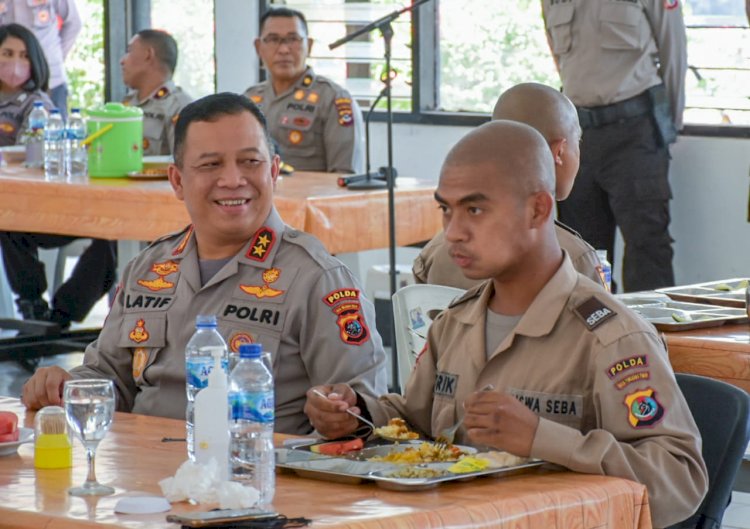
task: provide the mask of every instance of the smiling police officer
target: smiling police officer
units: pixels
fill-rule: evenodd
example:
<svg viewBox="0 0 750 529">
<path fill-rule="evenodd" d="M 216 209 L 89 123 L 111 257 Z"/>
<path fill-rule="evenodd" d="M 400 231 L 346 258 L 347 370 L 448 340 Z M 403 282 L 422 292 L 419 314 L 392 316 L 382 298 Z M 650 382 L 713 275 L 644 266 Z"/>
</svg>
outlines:
<svg viewBox="0 0 750 529">
<path fill-rule="evenodd" d="M 386 390 L 385 352 L 375 326 L 374 310 L 348 268 L 328 253 L 317 239 L 284 224 L 273 205 L 273 189 L 279 173 L 279 157 L 273 154 L 262 113 L 243 95 L 223 93 L 203 98 L 183 108 L 175 129 L 175 164 L 169 167 L 169 179 L 177 197 L 185 203 L 193 224 L 184 230 L 156 241 L 126 267 L 116 299 L 98 340 L 87 348 L 84 363 L 69 374 L 59 368 L 41 368 L 24 387 L 23 402 L 30 408 L 59 403 L 61 384 L 66 378 L 112 378 L 117 386 L 117 410 L 178 418 L 185 418 L 185 347 L 191 336 L 197 314 L 217 314 L 219 330 L 234 353 L 242 343 L 259 343 L 271 353 L 276 384 L 276 431 L 287 433 L 306 434 L 313 430 L 303 410 L 306 390 L 311 386 L 345 379 L 363 395 L 377 396 Z"/>
<path fill-rule="evenodd" d="M 362 172 L 364 168 L 363 124 L 360 109 L 347 90 L 323 76 L 317 75 L 305 64 L 314 40 L 309 37 L 306 19 L 301 12 L 286 8 L 275 8 L 265 12 L 260 21 L 260 37 L 255 40 L 255 48 L 269 76 L 268 80 L 248 89 L 245 94 L 260 107 L 267 117 L 269 131 L 280 148 L 282 159 L 297 170 L 348 173 Z"/>
</svg>

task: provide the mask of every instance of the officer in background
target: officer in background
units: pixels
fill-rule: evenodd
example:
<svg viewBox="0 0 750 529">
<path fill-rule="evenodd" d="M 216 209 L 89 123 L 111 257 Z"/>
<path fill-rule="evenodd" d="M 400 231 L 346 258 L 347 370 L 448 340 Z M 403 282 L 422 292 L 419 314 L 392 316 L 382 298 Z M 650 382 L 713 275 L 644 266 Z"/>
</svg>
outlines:
<svg viewBox="0 0 750 529">
<path fill-rule="evenodd" d="M 507 90 L 499 97 L 492 114 L 492 120 L 503 119 L 521 122 L 532 126 L 542 134 L 550 147 L 555 162 L 556 200 L 565 200 L 573 186 L 579 165 L 579 145 L 581 134 L 575 107 L 563 94 L 547 86 L 536 83 L 522 83 Z M 450 255 L 444 233 L 440 232 L 426 245 L 414 261 L 413 272 L 416 282 L 442 285 L 467 289 L 481 281 L 465 277 Z M 555 222 L 555 230 L 561 247 L 568 253 L 574 266 L 578 272 L 603 285 L 602 268 L 594 249 L 575 232 L 560 222 Z"/>
<path fill-rule="evenodd" d="M 543 12 L 549 44 L 561 77 L 564 92 L 578 108 L 582 128 L 581 165 L 576 184 L 569 198 L 558 206 L 560 220 L 579 232 L 585 240 L 598 249 L 606 249 L 612 264 L 616 227 L 620 228 L 625 244 L 622 275 L 624 291 L 649 290 L 674 284 L 672 239 L 669 234 L 671 189 L 668 181 L 669 149 L 682 125 L 685 74 L 687 65 L 685 28 L 679 0 L 543 0 Z"/>
<path fill-rule="evenodd" d="M 208 96 L 184 107 L 175 129 L 175 165 L 170 165 L 169 177 L 177 198 L 184 201 L 193 223 L 186 229 L 156 241 L 127 265 L 115 301 L 98 339 L 87 348 L 83 364 L 69 374 L 59 368 L 39 369 L 23 390 L 23 403 L 32 408 L 60 402 L 61 383 L 68 378 L 110 378 L 116 382 L 118 410 L 184 419 L 186 406 L 184 352 L 198 314 L 217 314 L 220 331 L 235 354 L 242 343 L 259 343 L 272 354 L 276 393 L 276 431 L 294 434 L 307 434 L 313 430 L 303 410 L 306 391 L 310 386 L 346 380 L 363 395 L 378 396 L 386 391 L 385 353 L 375 326 L 374 306 L 360 294 L 361 288 L 347 267 L 330 255 L 316 238 L 285 225 L 273 206 L 273 190 L 279 171 L 279 157 L 273 154 L 263 115 L 252 102 L 242 95 L 225 93 Z"/>
<path fill-rule="evenodd" d="M 497 120 L 473 129 L 452 148 L 443 164 L 435 197 L 443 212 L 444 230 L 452 252 L 463 256 L 459 263 L 468 278 L 489 279 L 466 293 L 435 319 L 403 395 L 389 394 L 377 400 L 357 394 L 345 384 L 316 387 L 327 399 L 310 390 L 305 408 L 318 432 L 327 437 L 341 437 L 357 428 L 357 420 L 345 412 L 349 407 L 369 415 L 378 426 L 399 415 L 420 433 L 434 436 L 464 418 L 455 440 L 504 450 L 521 457 L 539 458 L 577 472 L 620 477 L 646 484 L 654 527 L 665 527 L 689 517 L 699 505 L 708 487 L 707 472 L 701 454 L 701 438 L 690 411 L 675 380 L 666 351 L 654 327 L 593 282 L 577 273 L 558 243 L 553 222 L 555 183 L 553 160 L 544 137 L 524 123 Z"/>
<path fill-rule="evenodd" d="M 123 103 L 140 107 L 144 112 L 143 135 L 143 155 L 171 155 L 174 138 L 174 125 L 182 108 L 192 101 L 191 97 L 174 84 L 172 77 L 177 65 L 178 53 L 177 43 L 171 35 L 161 30 L 146 29 L 138 32 L 130 39 L 127 51 L 120 61 L 124 83 L 131 89 Z"/>
<path fill-rule="evenodd" d="M 314 40 L 308 37 L 307 20 L 301 12 L 286 8 L 274 8 L 264 13 L 260 21 L 260 37 L 255 40 L 255 47 L 270 79 L 248 89 L 245 94 L 258 105 L 267 117 L 271 136 L 279 144 L 282 160 L 297 170 L 348 173 L 362 172 L 364 168 L 364 137 L 362 116 L 359 107 L 346 90 L 325 77 L 317 75 L 305 64 Z"/>
<path fill-rule="evenodd" d="M 32 30 L 42 47 L 49 66 L 50 74 L 49 86 L 50 90 L 50 96 L 54 104 L 61 112 L 64 118 L 67 116 L 68 81 L 64 64 L 64 60 L 70 52 L 81 29 L 81 20 L 74 0 L 0 0 L 0 24 L 7 24 L 13 22 L 20 24 Z"/>
</svg>

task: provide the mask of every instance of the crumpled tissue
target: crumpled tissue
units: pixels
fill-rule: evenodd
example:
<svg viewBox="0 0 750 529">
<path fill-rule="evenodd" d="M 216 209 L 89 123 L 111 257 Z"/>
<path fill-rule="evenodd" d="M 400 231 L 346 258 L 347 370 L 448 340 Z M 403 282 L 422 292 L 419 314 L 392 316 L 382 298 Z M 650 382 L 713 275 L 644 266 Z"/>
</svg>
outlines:
<svg viewBox="0 0 750 529">
<path fill-rule="evenodd" d="M 168 501 L 172 503 L 181 501 L 190 500 L 200 503 L 214 503 L 218 502 L 221 509 L 229 509 L 250 508 L 256 505 L 259 499 L 259 492 L 255 488 L 231 481 L 221 481 L 218 465 L 215 459 L 211 459 L 208 464 L 201 464 L 188 460 L 180 466 L 174 477 L 165 478 L 159 482 L 162 492 Z"/>
</svg>

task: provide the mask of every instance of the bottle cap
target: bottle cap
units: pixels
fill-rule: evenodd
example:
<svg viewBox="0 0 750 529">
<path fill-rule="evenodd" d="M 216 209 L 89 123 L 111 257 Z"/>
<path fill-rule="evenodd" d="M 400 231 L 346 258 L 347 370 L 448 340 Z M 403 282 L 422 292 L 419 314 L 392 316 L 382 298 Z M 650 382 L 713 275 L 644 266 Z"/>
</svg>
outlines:
<svg viewBox="0 0 750 529">
<path fill-rule="evenodd" d="M 241 344 L 239 350 L 241 359 L 250 358 L 261 358 L 262 348 L 261 344 L 254 343 L 252 344 Z"/>
<path fill-rule="evenodd" d="M 198 315 L 196 318 L 196 327 L 217 327 L 217 320 L 215 315 Z"/>
</svg>

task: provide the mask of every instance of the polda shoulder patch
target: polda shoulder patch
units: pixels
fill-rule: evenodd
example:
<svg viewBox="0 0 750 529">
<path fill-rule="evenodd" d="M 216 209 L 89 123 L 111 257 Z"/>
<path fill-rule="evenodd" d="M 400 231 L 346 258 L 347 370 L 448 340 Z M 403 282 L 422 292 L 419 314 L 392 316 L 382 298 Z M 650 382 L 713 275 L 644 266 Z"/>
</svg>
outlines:
<svg viewBox="0 0 750 529">
<path fill-rule="evenodd" d="M 589 330 L 593 330 L 601 325 L 608 320 L 615 316 L 617 313 L 594 296 L 591 297 L 576 307 L 574 311 L 583 321 Z"/>
</svg>

